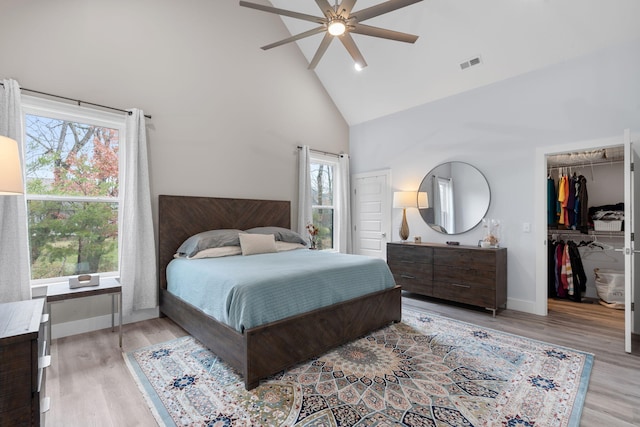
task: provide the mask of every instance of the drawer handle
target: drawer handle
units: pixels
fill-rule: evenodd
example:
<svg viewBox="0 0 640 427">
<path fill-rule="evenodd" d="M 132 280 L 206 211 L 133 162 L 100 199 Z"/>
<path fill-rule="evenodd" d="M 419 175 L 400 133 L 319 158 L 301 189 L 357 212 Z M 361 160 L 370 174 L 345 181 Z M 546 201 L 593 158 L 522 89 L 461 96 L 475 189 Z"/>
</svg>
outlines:
<svg viewBox="0 0 640 427">
<path fill-rule="evenodd" d="M 417 277 L 413 276 L 404 274 L 400 274 L 401 278 L 408 279 L 414 279 Z"/>
<path fill-rule="evenodd" d="M 402 260 L 401 259 L 401 263 L 411 264 L 415 264 L 415 262 L 414 261 Z"/>
<path fill-rule="evenodd" d="M 45 413 L 49 411 L 50 409 L 50 397 L 44 397 L 44 398 L 40 400 L 40 411 L 41 413 Z"/>
<path fill-rule="evenodd" d="M 460 284 L 454 283 L 450 284 L 453 286 L 464 288 L 469 288 L 472 286 Z"/>
<path fill-rule="evenodd" d="M 48 368 L 51 364 L 51 355 L 46 355 L 48 356 L 43 356 L 39 358 L 38 363 L 38 367 L 39 369 L 43 369 Z"/>
</svg>

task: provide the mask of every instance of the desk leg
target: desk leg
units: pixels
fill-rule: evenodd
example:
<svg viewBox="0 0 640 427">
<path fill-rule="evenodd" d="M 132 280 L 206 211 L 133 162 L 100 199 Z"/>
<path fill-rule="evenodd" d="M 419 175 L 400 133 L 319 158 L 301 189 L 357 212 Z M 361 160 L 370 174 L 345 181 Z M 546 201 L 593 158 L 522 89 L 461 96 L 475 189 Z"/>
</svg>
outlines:
<svg viewBox="0 0 640 427">
<path fill-rule="evenodd" d="M 122 293 L 121 291 L 118 295 L 119 307 L 119 345 L 122 350 Z"/>
<path fill-rule="evenodd" d="M 114 324 L 115 308 L 115 300 L 116 294 L 112 294 L 112 310 L 111 314 L 112 326 L 112 332 L 116 331 L 115 330 Z"/>
</svg>

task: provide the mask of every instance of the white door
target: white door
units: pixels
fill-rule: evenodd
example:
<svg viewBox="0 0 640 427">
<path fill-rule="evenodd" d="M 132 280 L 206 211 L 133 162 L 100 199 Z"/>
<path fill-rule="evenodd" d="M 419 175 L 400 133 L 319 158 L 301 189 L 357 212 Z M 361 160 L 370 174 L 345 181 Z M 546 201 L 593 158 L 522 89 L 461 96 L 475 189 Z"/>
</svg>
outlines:
<svg viewBox="0 0 640 427">
<path fill-rule="evenodd" d="M 625 133 L 625 169 L 624 173 L 625 181 L 625 296 L 625 352 L 632 353 L 632 335 L 640 332 L 640 316 L 637 316 L 634 309 L 638 306 L 638 300 L 640 296 L 640 242 L 635 239 L 634 232 L 637 226 L 640 232 L 640 197 L 635 197 L 636 191 L 640 191 L 640 170 L 634 170 L 640 167 L 640 143 L 631 143 L 628 129 Z"/>
<path fill-rule="evenodd" d="M 379 171 L 374 173 L 356 174 L 352 176 L 353 218 L 353 243 L 354 253 L 379 258 L 386 259 L 386 247 L 387 239 L 390 234 L 390 199 L 389 195 L 390 175 L 389 171 Z"/>
</svg>

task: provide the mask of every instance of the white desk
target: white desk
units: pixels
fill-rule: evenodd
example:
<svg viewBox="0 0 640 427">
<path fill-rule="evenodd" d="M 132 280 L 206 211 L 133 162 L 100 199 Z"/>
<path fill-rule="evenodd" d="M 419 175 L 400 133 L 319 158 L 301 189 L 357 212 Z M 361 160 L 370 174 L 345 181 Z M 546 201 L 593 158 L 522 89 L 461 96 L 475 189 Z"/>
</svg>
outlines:
<svg viewBox="0 0 640 427">
<path fill-rule="evenodd" d="M 48 336 L 51 340 L 51 327 L 52 321 L 50 304 L 53 303 L 73 299 L 106 294 L 111 294 L 112 298 L 112 311 L 111 315 L 112 325 L 112 331 L 116 331 L 114 322 L 116 306 L 116 297 L 118 302 L 119 326 L 119 347 L 122 348 L 122 287 L 118 278 L 101 278 L 98 286 L 83 287 L 71 289 L 68 283 L 61 283 L 48 286 L 46 299 L 49 316 L 49 332 Z"/>
</svg>

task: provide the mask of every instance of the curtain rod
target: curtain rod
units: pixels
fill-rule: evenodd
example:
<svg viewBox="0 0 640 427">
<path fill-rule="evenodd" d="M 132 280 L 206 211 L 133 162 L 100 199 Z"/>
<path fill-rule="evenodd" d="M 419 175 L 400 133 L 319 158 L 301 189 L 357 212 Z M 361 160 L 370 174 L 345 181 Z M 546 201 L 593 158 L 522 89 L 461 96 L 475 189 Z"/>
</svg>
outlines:
<svg viewBox="0 0 640 427">
<path fill-rule="evenodd" d="M 330 156 L 339 157 L 340 157 L 346 154 L 339 154 L 323 151 L 309 148 L 309 150 L 314 152 Z M 302 149 L 304 147 L 300 146 L 297 146 L 298 149 Z"/>
<path fill-rule="evenodd" d="M 33 93 L 66 100 L 76 102 L 79 107 L 82 104 L 84 104 L 98 107 L 126 113 L 129 115 L 133 114 L 130 111 L 118 108 L 103 105 L 89 102 L 75 99 L 53 94 L 25 88 L 19 88 L 23 91 L 27 91 Z M 153 116 L 145 114 L 144 116 L 150 120 Z M 0 84 L 1 86 L 5 86 L 1 81 Z"/>
</svg>

